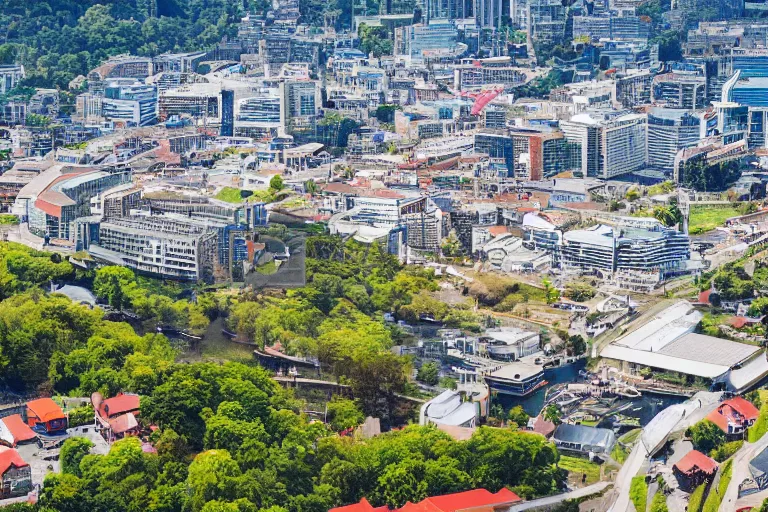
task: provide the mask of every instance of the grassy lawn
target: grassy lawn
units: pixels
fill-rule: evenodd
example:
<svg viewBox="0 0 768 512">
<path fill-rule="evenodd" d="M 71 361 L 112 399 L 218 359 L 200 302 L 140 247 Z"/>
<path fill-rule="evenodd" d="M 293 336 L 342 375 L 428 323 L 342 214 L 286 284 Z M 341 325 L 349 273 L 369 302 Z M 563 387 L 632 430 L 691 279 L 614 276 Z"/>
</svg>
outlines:
<svg viewBox="0 0 768 512">
<path fill-rule="evenodd" d="M 626 460 L 629 454 L 629 452 L 626 448 L 622 447 L 620 443 L 616 443 L 611 453 L 611 457 L 618 463 L 623 464 Z"/>
<path fill-rule="evenodd" d="M 256 201 L 269 203 L 274 202 L 276 198 L 273 190 L 259 190 L 253 191 L 252 195 L 245 198 L 241 195 L 241 190 L 233 187 L 224 187 L 216 194 L 215 199 L 231 203 L 239 204 L 246 200 L 252 202 Z"/>
<path fill-rule="evenodd" d="M 215 362 L 227 361 L 250 362 L 254 360 L 253 347 L 248 346 L 232 342 L 228 340 L 213 340 L 208 342 L 203 341 L 201 345 L 201 360 Z"/>
<path fill-rule="evenodd" d="M 647 504 L 648 486 L 645 480 L 645 475 L 638 475 L 633 478 L 631 482 L 630 493 L 630 498 L 634 505 L 636 512 L 645 512 L 647 508 Z"/>
<path fill-rule="evenodd" d="M 241 203 L 243 200 L 241 196 L 240 189 L 235 188 L 231 187 L 225 187 L 216 194 L 215 198 L 219 200 L 231 203 Z"/>
<path fill-rule="evenodd" d="M 585 485 L 589 485 L 600 481 L 600 466 L 597 464 L 581 458 L 562 455 L 557 466 L 567 471 L 574 482 L 581 483 L 582 474 L 587 474 Z"/>
<path fill-rule="evenodd" d="M 720 471 L 721 473 L 717 489 L 711 488 L 703 507 L 703 512 L 717 512 L 719 508 L 725 493 L 732 477 L 732 458 L 722 466 Z"/>
<path fill-rule="evenodd" d="M 261 274 L 266 275 L 271 275 L 277 272 L 278 268 L 275 261 L 270 261 L 260 266 L 256 267 L 256 271 Z"/>
<path fill-rule="evenodd" d="M 642 429 L 638 428 L 630 431 L 621 436 L 619 439 L 620 442 L 626 445 L 634 443 L 638 439 L 642 433 Z"/>
<path fill-rule="evenodd" d="M 689 222 L 689 232 L 691 235 L 700 234 L 724 225 L 722 224 L 729 218 L 741 215 L 735 207 L 716 208 L 704 207 L 703 206 L 697 207 L 695 206 L 691 208 Z"/>
</svg>

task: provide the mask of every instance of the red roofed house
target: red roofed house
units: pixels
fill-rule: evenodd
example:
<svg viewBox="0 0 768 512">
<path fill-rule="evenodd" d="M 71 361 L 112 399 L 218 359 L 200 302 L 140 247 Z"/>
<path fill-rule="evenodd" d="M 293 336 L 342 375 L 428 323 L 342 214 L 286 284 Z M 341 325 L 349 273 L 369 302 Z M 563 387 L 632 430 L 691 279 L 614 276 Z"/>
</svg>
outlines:
<svg viewBox="0 0 768 512">
<path fill-rule="evenodd" d="M 140 427 L 136 418 L 139 413 L 140 407 L 140 399 L 139 395 L 131 394 L 118 394 L 117 396 L 103 400 L 100 394 L 96 393 L 92 396 L 92 403 L 96 412 L 96 418 L 102 429 L 102 435 L 110 442 L 120 439 L 128 435 L 135 435 L 139 433 Z"/>
<path fill-rule="evenodd" d="M 700 485 L 713 479 L 718 467 L 718 465 L 716 461 L 696 450 L 692 450 L 673 466 L 673 471 L 682 488 L 690 490 L 694 489 Z"/>
<path fill-rule="evenodd" d="M 349 505 L 335 508 L 332 509 L 328 512 L 389 512 L 389 508 L 386 506 L 378 507 L 374 507 L 368 502 L 366 498 L 362 498 L 359 503 Z"/>
<path fill-rule="evenodd" d="M 506 509 L 511 505 L 522 501 L 520 497 L 510 490 L 504 488 L 495 494 L 485 489 L 477 489 L 463 492 L 428 498 L 416 504 L 408 502 L 396 512 L 450 512 L 469 511 L 480 509 L 484 511 Z"/>
<path fill-rule="evenodd" d="M 48 433 L 62 431 L 67 428 L 67 417 L 59 406 L 51 398 L 41 398 L 27 403 L 27 422 L 29 426 L 36 430 Z"/>
<path fill-rule="evenodd" d="M 0 446 L 0 499 L 26 495 L 32 488 L 31 469 L 28 463 L 26 463 L 15 449 Z"/>
<path fill-rule="evenodd" d="M 741 397 L 736 397 L 725 401 L 709 414 L 706 419 L 714 423 L 730 437 L 742 437 L 748 428 L 754 424 L 759 415 L 759 410 L 750 402 Z"/>
<path fill-rule="evenodd" d="M 521 502 L 521 498 L 513 492 L 505 488 L 496 493 L 492 493 L 485 489 L 479 489 L 427 498 L 417 503 L 408 502 L 401 508 L 392 510 L 392 512 L 441 512 L 500 511 L 508 509 L 511 505 Z M 343 507 L 333 508 L 328 512 L 390 512 L 387 507 L 373 508 L 364 497 L 359 503 Z"/>
<path fill-rule="evenodd" d="M 27 425 L 19 414 L 15 414 L 0 419 L 0 444 L 6 444 L 11 447 L 35 440 L 37 436 L 33 430 Z"/>
</svg>

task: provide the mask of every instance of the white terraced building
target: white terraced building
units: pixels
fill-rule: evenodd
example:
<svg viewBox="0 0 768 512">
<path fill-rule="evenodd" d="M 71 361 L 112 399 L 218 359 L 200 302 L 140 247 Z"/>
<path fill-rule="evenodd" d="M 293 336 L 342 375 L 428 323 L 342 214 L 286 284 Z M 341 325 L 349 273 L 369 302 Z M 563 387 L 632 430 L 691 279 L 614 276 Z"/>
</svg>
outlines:
<svg viewBox="0 0 768 512">
<path fill-rule="evenodd" d="M 586 229 L 569 231 L 563 234 L 560 249 L 560 257 L 561 265 L 564 270 L 592 273 L 604 278 L 612 278 L 618 275 L 641 274 L 652 278 L 648 283 L 659 283 L 671 276 L 686 272 L 689 268 L 690 249 L 688 236 L 684 234 L 665 227 L 654 219 L 645 220 L 642 226 L 631 225 L 621 220 L 618 226 L 599 225 Z"/>
</svg>

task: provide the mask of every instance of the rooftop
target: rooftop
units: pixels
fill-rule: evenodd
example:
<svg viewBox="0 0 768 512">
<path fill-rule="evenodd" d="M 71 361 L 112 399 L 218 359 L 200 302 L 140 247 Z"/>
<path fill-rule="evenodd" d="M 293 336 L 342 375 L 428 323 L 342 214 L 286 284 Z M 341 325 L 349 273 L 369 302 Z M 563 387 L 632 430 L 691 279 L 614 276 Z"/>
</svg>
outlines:
<svg viewBox="0 0 768 512">
<path fill-rule="evenodd" d="M 533 364 L 516 361 L 503 366 L 497 370 L 490 373 L 490 377 L 515 381 L 523 381 L 544 372 L 541 367 Z"/>
<path fill-rule="evenodd" d="M 699 471 L 709 474 L 714 474 L 719 466 L 716 461 L 702 453 L 696 450 L 692 450 L 687 454 L 673 466 L 683 473 L 691 473 Z"/>
<path fill-rule="evenodd" d="M 47 422 L 58 419 L 65 418 L 66 417 L 59 405 L 50 398 L 41 398 L 27 402 L 27 408 L 31 411 L 43 422 Z"/>
<path fill-rule="evenodd" d="M 553 435 L 553 439 L 563 443 L 575 444 L 601 447 L 608 448 L 615 442 L 615 436 L 612 430 L 581 425 L 560 424 L 556 429 Z"/>
</svg>

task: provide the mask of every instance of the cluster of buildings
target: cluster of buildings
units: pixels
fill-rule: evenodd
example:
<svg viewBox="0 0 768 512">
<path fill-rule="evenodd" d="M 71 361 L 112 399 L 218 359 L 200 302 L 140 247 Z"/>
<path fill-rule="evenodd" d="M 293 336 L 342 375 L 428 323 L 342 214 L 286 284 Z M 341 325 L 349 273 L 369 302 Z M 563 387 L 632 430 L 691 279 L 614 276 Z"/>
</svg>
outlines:
<svg viewBox="0 0 768 512">
<path fill-rule="evenodd" d="M 240 275 L 239 263 L 260 250 L 253 230 L 266 224 L 266 204 L 225 204 L 212 198 L 226 185 L 247 192 L 267 191 L 271 177 L 278 173 L 301 199 L 300 220 L 328 223 L 331 233 L 382 244 L 403 260 L 418 262 L 440 253 L 481 262 L 484 269 L 508 272 L 560 270 L 567 274 L 586 274 L 627 289 L 647 292 L 674 275 L 699 272 L 683 223 L 676 230 L 651 219 L 629 218 L 633 207 L 618 203 L 633 184 L 652 184 L 667 180 L 689 185 L 692 173 L 711 166 L 766 156 L 768 51 L 765 46 L 766 23 L 735 19 L 755 7 L 736 0 L 712 6 L 704 0 L 677 1 L 664 23 L 682 28 L 681 13 L 713 8 L 735 20 L 692 25 L 680 55 L 659 55 L 650 18 L 639 14 L 637 0 L 562 3 L 558 0 L 428 1 L 417 14 L 396 3 L 382 3 L 378 13 L 353 8 L 351 32 L 337 32 L 333 15 L 320 27 L 303 26 L 297 1 L 280 0 L 264 14 L 247 13 L 237 24 L 236 35 L 201 51 L 145 56 L 115 55 L 70 85 L 78 93 L 72 114 L 60 113 L 57 91 L 38 90 L 31 98 L 8 96 L 0 113 L 0 138 L 9 139 L 14 163 L 0 177 L 0 208 L 18 214 L 32 235 L 90 252 L 97 261 L 128 266 L 142 272 L 181 280 L 224 279 Z M 739 197 L 764 196 L 768 176 L 755 171 L 739 184 Z M 1 66 L 0 93 L 12 92 L 25 79 L 23 66 Z M 391 53 L 369 48 L 368 31 L 391 44 Z M 55 127 L 24 123 L 32 112 L 58 121 Z M 536 91 L 558 79 L 567 84 Z M 148 193 L 159 188 L 171 193 L 161 197 Z"/>
</svg>

